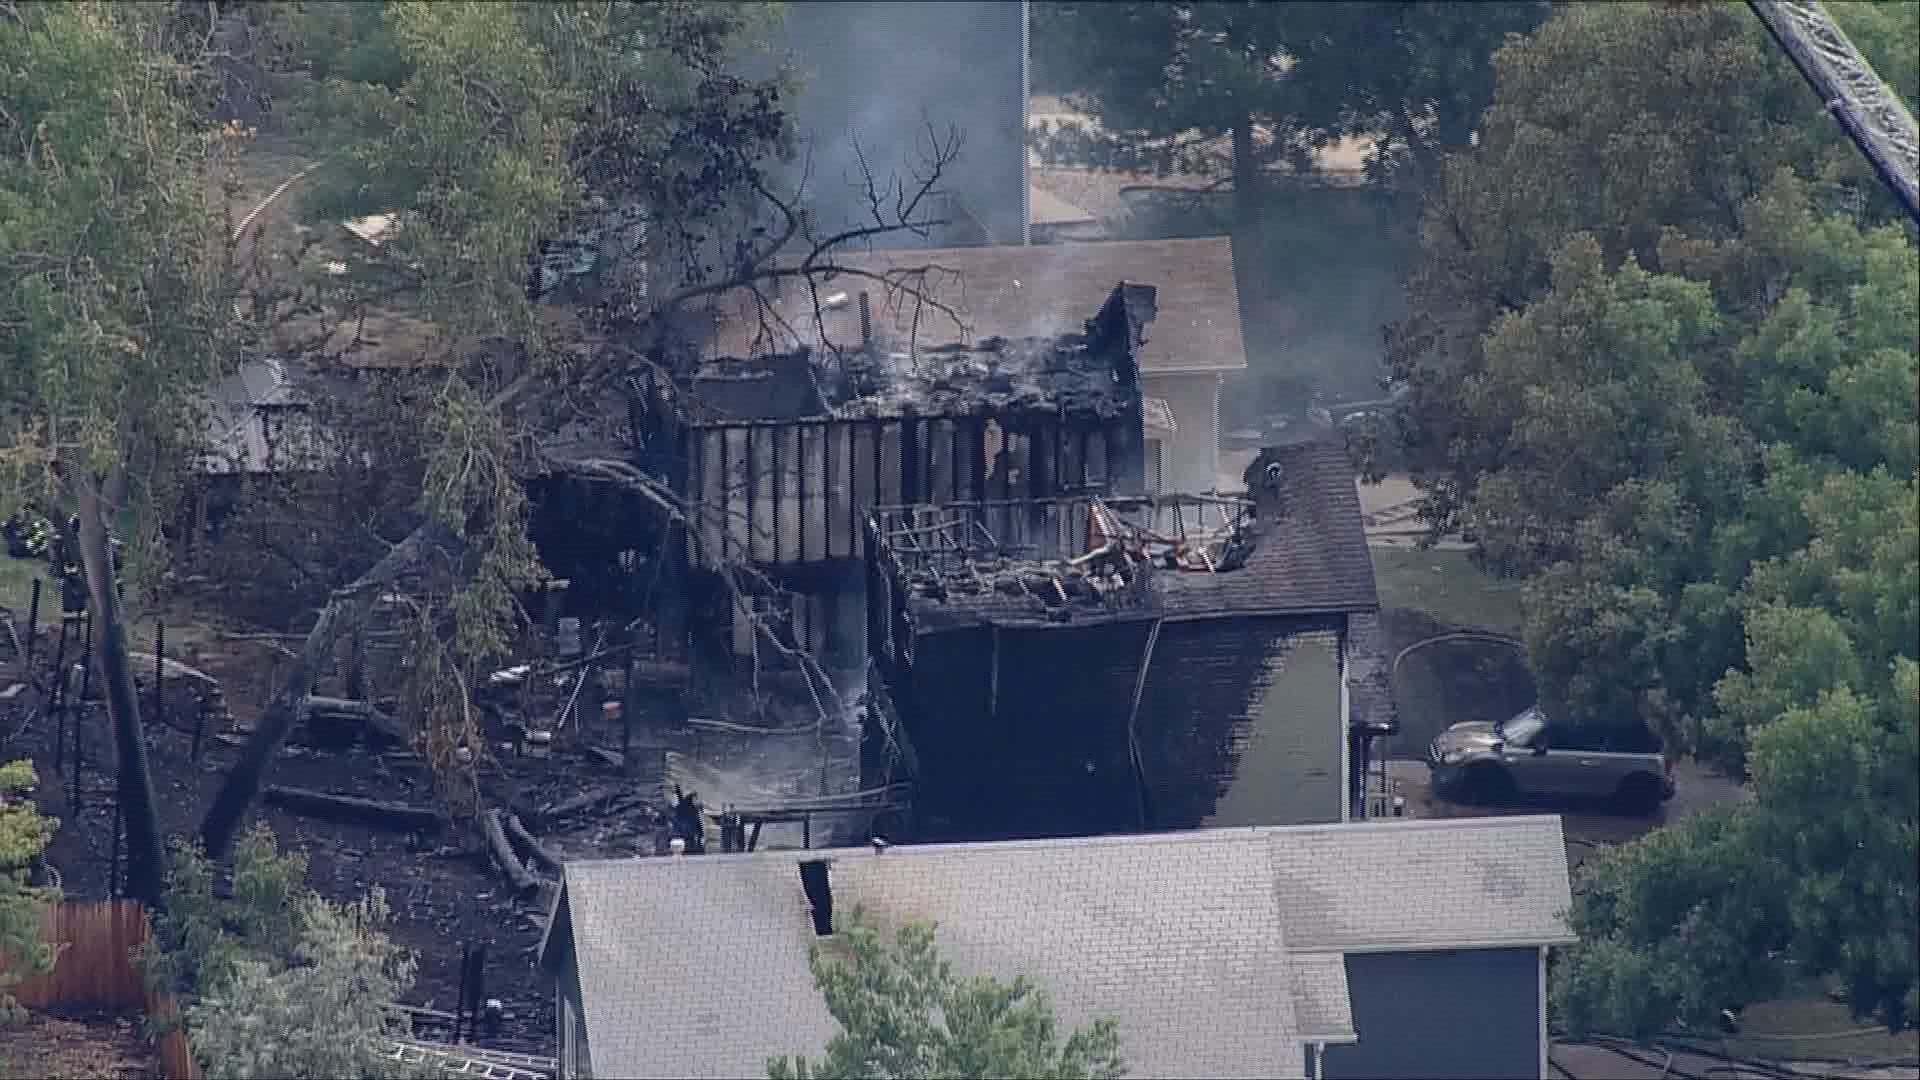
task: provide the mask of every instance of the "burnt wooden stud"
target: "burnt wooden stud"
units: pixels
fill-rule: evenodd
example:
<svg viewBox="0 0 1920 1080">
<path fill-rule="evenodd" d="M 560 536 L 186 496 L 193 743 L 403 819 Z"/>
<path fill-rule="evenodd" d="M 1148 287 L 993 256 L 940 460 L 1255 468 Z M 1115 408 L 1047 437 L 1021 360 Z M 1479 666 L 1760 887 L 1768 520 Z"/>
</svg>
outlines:
<svg viewBox="0 0 1920 1080">
<path fill-rule="evenodd" d="M 776 564 L 782 562 L 783 517 L 784 489 L 783 456 L 785 429 L 775 428 L 768 432 L 771 444 L 768 476 L 770 531 L 772 535 L 772 562 Z"/>
<path fill-rule="evenodd" d="M 918 504 L 924 498 L 924 477 L 922 469 L 923 455 L 921 448 L 920 423 L 916 417 L 909 416 L 900 420 L 900 478 L 901 502 L 908 505 Z"/>
<path fill-rule="evenodd" d="M 746 549 L 738 557 L 751 561 L 754 557 L 759 478 L 755 451 L 754 428 L 750 425 L 744 428 L 744 470 L 746 538 Z"/>
</svg>

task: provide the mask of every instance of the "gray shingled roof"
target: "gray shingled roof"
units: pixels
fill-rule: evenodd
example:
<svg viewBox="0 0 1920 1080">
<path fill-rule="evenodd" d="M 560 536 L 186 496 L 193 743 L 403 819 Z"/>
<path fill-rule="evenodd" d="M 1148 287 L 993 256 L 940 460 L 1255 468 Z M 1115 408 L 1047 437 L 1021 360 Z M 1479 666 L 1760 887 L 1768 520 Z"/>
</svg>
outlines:
<svg viewBox="0 0 1920 1080">
<path fill-rule="evenodd" d="M 1327 1044 L 1342 1044 L 1356 1041 L 1346 977 L 1344 955 L 1338 952 L 1317 952 L 1313 953 L 1294 953 L 1289 956 L 1290 981 L 1298 1029 L 1303 1041 Z"/>
<path fill-rule="evenodd" d="M 1561 821 L 1556 815 L 1384 821 L 1274 829 L 1273 870 L 1291 948 L 1302 951 L 1379 952 L 1516 947 L 1571 943 L 1574 939 L 1565 920 L 1571 901 Z"/>
<path fill-rule="evenodd" d="M 897 847 L 879 855 L 863 848 L 827 851 L 836 913 L 863 904 L 882 926 L 932 918 L 943 953 L 963 973 L 1030 976 L 1049 991 L 1065 1030 L 1104 1016 L 1117 1019 L 1131 1072 L 1140 1076 L 1301 1077 L 1303 1042 L 1347 1042 L 1353 1038 L 1342 953 L 1394 948 L 1411 950 L 1536 945 L 1569 941 L 1567 872 L 1558 818 L 1529 817 L 1194 831 L 1125 837 Z M 601 1076 L 757 1077 L 771 1055 L 821 1052 L 836 1029 L 812 983 L 805 957 L 814 937 L 794 852 L 568 863 L 553 939 L 576 949 L 593 1067 Z"/>
<path fill-rule="evenodd" d="M 962 973 L 1031 977 L 1050 993 L 1064 1031 L 1106 1016 L 1119 1021 L 1125 1057 L 1135 1075 L 1166 1077 L 1300 1077 L 1304 1066 L 1279 918 L 1265 850 L 1247 834 L 1194 832 L 1150 837 L 902 847 L 878 855 L 864 848 L 832 851 L 831 888 L 837 915 L 862 904 L 881 927 L 931 918 L 943 953 Z M 788 1053 L 820 1054 L 836 1030 L 805 963 L 812 932 L 794 852 L 567 864 L 564 898 L 577 952 L 593 1068 L 602 1076 L 734 1077 L 764 1075 L 767 1057 Z"/>
</svg>

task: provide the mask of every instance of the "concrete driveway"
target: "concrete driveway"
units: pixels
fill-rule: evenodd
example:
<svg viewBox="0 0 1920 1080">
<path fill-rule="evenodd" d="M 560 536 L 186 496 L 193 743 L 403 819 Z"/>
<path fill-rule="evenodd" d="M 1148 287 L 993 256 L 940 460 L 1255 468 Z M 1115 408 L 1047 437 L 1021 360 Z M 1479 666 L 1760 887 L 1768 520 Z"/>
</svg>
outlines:
<svg viewBox="0 0 1920 1080">
<path fill-rule="evenodd" d="M 1439 798 L 1432 792 L 1427 765 L 1418 760 L 1395 760 L 1387 763 L 1388 780 L 1403 799 L 1405 816 L 1420 818 L 1445 818 L 1556 813 L 1562 817 L 1570 865 L 1577 866 L 1597 850 L 1642 836 L 1663 824 L 1676 821 L 1707 808 L 1745 798 L 1745 789 L 1727 778 L 1690 761 L 1676 762 L 1673 772 L 1676 790 L 1673 798 L 1656 814 L 1643 817 L 1620 814 L 1586 803 L 1534 802 L 1494 807 L 1462 804 Z"/>
</svg>

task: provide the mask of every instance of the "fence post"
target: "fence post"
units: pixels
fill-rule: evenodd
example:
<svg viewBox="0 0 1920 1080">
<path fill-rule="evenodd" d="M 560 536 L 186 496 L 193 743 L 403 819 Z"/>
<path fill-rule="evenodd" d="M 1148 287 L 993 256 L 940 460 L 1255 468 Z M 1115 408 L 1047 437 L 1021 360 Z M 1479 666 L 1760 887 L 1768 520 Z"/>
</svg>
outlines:
<svg viewBox="0 0 1920 1080">
<path fill-rule="evenodd" d="M 113 807 L 111 836 L 112 840 L 108 880 L 108 897 L 117 899 L 120 894 L 120 883 L 122 827 L 122 813 L 120 801 L 116 797 Z"/>
<path fill-rule="evenodd" d="M 90 690 L 90 683 L 93 635 L 93 617 L 88 613 L 85 617 L 81 664 L 81 677 L 78 699 L 69 703 L 68 708 L 72 714 L 73 734 L 73 769 L 70 802 L 70 814 L 79 814 L 81 781 L 84 769 L 82 741 L 82 732 L 86 698 Z"/>
<path fill-rule="evenodd" d="M 154 692 L 152 708 L 153 722 L 164 723 L 164 662 L 165 628 L 163 619 L 156 617 L 155 624 L 154 652 L 155 656 L 154 673 Z"/>
<path fill-rule="evenodd" d="M 48 711 L 55 718 L 56 726 L 54 768 L 57 773 L 64 770 L 64 750 L 66 738 L 65 717 L 62 707 L 66 677 L 65 658 L 68 639 L 68 622 L 64 613 L 60 614 L 60 630 L 53 669 L 53 680 L 48 692 Z"/>
<path fill-rule="evenodd" d="M 30 597 L 30 605 L 27 638 L 24 649 L 24 670 L 30 684 L 34 681 L 32 677 L 32 666 L 42 592 L 42 580 L 36 576 L 32 581 Z"/>
<path fill-rule="evenodd" d="M 462 1031 L 465 1014 L 465 1004 L 469 996 L 469 982 L 472 966 L 471 943 L 463 941 L 461 951 L 461 962 L 458 992 L 455 1003 L 455 1020 L 453 1038 L 455 1044 L 462 1042 Z"/>
</svg>

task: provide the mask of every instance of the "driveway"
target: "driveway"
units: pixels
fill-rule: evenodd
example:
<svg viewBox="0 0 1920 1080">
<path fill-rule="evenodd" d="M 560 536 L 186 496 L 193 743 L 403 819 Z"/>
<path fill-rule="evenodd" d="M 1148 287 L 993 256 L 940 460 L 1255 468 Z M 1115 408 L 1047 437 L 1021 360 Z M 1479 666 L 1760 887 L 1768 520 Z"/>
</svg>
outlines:
<svg viewBox="0 0 1920 1080">
<path fill-rule="evenodd" d="M 1405 816 L 1420 818 L 1445 818 L 1556 813 L 1562 817 L 1570 865 L 1576 867 L 1597 850 L 1640 837 L 1660 826 L 1712 807 L 1744 798 L 1744 789 L 1734 782 L 1691 761 L 1676 762 L 1673 771 L 1676 789 L 1674 797 L 1656 814 L 1642 817 L 1614 813 L 1591 805 L 1574 803 L 1536 803 L 1494 807 L 1468 805 L 1437 798 L 1432 792 L 1426 763 L 1415 760 L 1392 760 L 1387 765 L 1389 782 L 1403 799 Z"/>
</svg>

